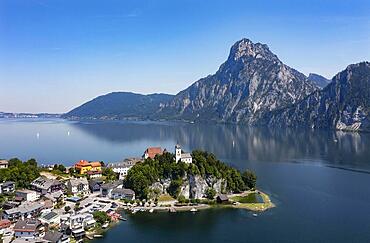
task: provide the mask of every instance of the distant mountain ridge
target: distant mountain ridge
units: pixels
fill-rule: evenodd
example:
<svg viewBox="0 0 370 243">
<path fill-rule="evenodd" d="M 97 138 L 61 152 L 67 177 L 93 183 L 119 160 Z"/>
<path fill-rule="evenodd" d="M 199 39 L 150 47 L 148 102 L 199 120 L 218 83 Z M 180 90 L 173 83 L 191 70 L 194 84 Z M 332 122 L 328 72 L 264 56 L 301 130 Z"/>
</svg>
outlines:
<svg viewBox="0 0 370 243">
<path fill-rule="evenodd" d="M 332 81 L 318 74 L 312 73 L 310 73 L 307 79 L 313 83 L 318 87 L 322 89 L 323 88 L 327 86 L 327 85 Z"/>
<path fill-rule="evenodd" d="M 356 131 L 369 131 L 370 90 L 369 85 L 369 63 L 365 62 L 348 66 L 347 69 L 336 75 L 331 81 L 317 74 L 311 73 L 308 77 L 283 63 L 265 44 L 255 43 L 248 39 L 242 39 L 234 44 L 231 48 L 229 56 L 216 73 L 201 79 L 176 95 L 157 94 L 143 95 L 125 92 L 116 92 L 98 97 L 63 115 L 64 118 L 75 119 L 140 119 L 163 120 L 177 120 L 193 122 L 208 122 L 241 123 L 250 125 L 284 127 L 284 126 L 337 129 Z"/>
<path fill-rule="evenodd" d="M 115 92 L 100 96 L 92 100 L 87 102 L 65 114 L 61 117 L 71 119 L 149 119 L 151 115 L 157 111 L 160 107 L 173 98 L 173 95 L 165 94 L 153 94 L 145 95 L 128 92 Z"/>
</svg>

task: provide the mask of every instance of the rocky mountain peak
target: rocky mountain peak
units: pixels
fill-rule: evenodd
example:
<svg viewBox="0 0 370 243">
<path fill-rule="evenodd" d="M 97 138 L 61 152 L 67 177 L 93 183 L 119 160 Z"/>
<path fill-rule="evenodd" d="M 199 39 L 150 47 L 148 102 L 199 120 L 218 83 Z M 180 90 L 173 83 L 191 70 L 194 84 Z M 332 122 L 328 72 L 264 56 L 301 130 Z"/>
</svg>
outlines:
<svg viewBox="0 0 370 243">
<path fill-rule="evenodd" d="M 364 61 L 366 62 L 362 62 L 354 64 L 349 65 L 345 70 L 337 74 L 333 79 L 335 81 L 350 82 L 353 80 L 357 80 L 356 78 L 352 78 L 352 75 L 360 76 L 362 79 L 363 80 L 369 80 L 369 74 L 370 66 L 370 62 Z"/>
<path fill-rule="evenodd" d="M 321 89 L 327 86 L 327 85 L 332 81 L 326 78 L 321 75 L 313 73 L 310 73 L 307 79 L 315 85 Z"/>
<path fill-rule="evenodd" d="M 220 67 L 216 73 L 208 76 L 197 81 L 192 85 L 179 93 L 157 113 L 159 118 L 168 118 L 195 121 L 215 121 L 239 123 L 241 122 L 250 123 L 257 119 L 263 113 L 282 108 L 295 103 L 316 90 L 316 87 L 310 82 L 308 82 L 306 76 L 281 62 L 276 55 L 271 52 L 267 45 L 259 43 L 254 43 L 248 39 L 242 39 L 234 44 L 231 48 L 229 57 Z"/>
<path fill-rule="evenodd" d="M 254 43 L 250 40 L 246 38 L 244 38 L 239 41 L 236 42 L 232 47 L 230 52 L 229 59 L 236 61 L 243 58 L 249 58 L 264 59 L 274 61 L 279 61 L 278 57 L 270 51 L 269 47 L 265 44 L 259 43 Z"/>
</svg>

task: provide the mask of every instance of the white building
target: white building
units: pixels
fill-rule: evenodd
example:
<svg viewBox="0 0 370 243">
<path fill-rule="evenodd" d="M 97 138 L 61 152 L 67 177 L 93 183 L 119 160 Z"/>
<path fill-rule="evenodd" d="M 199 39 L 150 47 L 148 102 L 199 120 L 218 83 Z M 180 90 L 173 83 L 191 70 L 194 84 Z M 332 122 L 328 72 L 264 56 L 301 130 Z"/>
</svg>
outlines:
<svg viewBox="0 0 370 243">
<path fill-rule="evenodd" d="M 39 195 L 34 191 L 29 190 L 25 189 L 21 189 L 23 190 L 17 190 L 15 194 L 16 197 L 19 197 L 26 201 L 32 202 L 35 201 L 39 199 Z"/>
<path fill-rule="evenodd" d="M 113 168 L 112 169 L 115 173 L 119 174 L 119 180 L 123 180 L 127 175 L 129 170 L 137 163 L 142 161 L 142 159 L 136 158 L 127 158 L 129 159 L 125 159 L 123 162 L 117 163 L 113 163 L 108 165 L 109 168 Z"/>
<path fill-rule="evenodd" d="M 61 221 L 60 218 L 60 217 L 56 212 L 50 211 L 51 212 L 46 212 L 42 214 L 39 218 L 40 221 L 44 224 L 48 225 L 49 227 L 52 226 L 59 226 Z"/>
<path fill-rule="evenodd" d="M 6 160 L 0 160 L 0 169 L 4 169 L 8 168 L 8 161 Z"/>
<path fill-rule="evenodd" d="M 89 192 L 89 185 L 87 179 L 84 177 L 80 178 L 76 178 L 70 179 L 67 183 L 67 187 L 70 192 L 75 195 L 76 194 L 88 194 Z"/>
<path fill-rule="evenodd" d="M 190 164 L 191 162 L 192 164 L 192 157 L 190 153 L 183 153 L 181 148 L 180 145 L 176 145 L 175 148 L 175 156 L 176 162 L 180 162 L 179 161 Z"/>
</svg>

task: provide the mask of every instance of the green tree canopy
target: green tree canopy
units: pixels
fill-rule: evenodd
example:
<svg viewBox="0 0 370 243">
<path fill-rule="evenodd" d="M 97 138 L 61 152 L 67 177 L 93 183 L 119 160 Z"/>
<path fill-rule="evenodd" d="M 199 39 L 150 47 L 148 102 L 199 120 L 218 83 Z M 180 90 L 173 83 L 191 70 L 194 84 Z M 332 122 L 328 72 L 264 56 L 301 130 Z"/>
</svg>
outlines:
<svg viewBox="0 0 370 243">
<path fill-rule="evenodd" d="M 38 177 L 40 176 L 40 170 L 37 165 L 37 163 L 35 159 L 31 159 L 25 162 L 23 162 L 17 158 L 14 158 L 9 160 L 9 167 L 5 169 L 1 169 L 0 172 L 0 181 L 13 181 L 16 183 L 16 187 L 19 188 L 25 188 L 29 187 L 30 183 Z"/>
</svg>

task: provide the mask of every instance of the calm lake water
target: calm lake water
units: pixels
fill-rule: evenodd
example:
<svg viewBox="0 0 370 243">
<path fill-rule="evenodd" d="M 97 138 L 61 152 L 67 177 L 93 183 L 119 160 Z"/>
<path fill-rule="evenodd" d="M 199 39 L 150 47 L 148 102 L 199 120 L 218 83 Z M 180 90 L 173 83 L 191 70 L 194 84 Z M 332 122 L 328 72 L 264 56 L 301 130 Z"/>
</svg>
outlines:
<svg viewBox="0 0 370 243">
<path fill-rule="evenodd" d="M 162 213 L 127 215 L 128 219 L 112 229 L 101 239 L 95 242 L 292 242 L 370 242 L 370 134 L 359 134 L 328 131 L 294 130 L 274 130 L 226 125 L 206 125 L 175 123 L 135 122 L 73 122 L 61 120 L 0 120 L 0 158 L 18 157 L 22 159 L 35 158 L 42 164 L 63 163 L 70 166 L 80 159 L 93 160 L 102 160 L 106 162 L 117 162 L 127 157 L 140 156 L 147 146 L 162 146 L 172 151 L 174 144 L 179 143 L 188 151 L 198 148 L 213 152 L 222 160 L 240 169 L 252 168 L 258 174 L 258 188 L 270 194 L 277 207 L 254 217 L 246 210 L 213 209 L 195 213 L 180 213 L 174 214 Z"/>
</svg>

